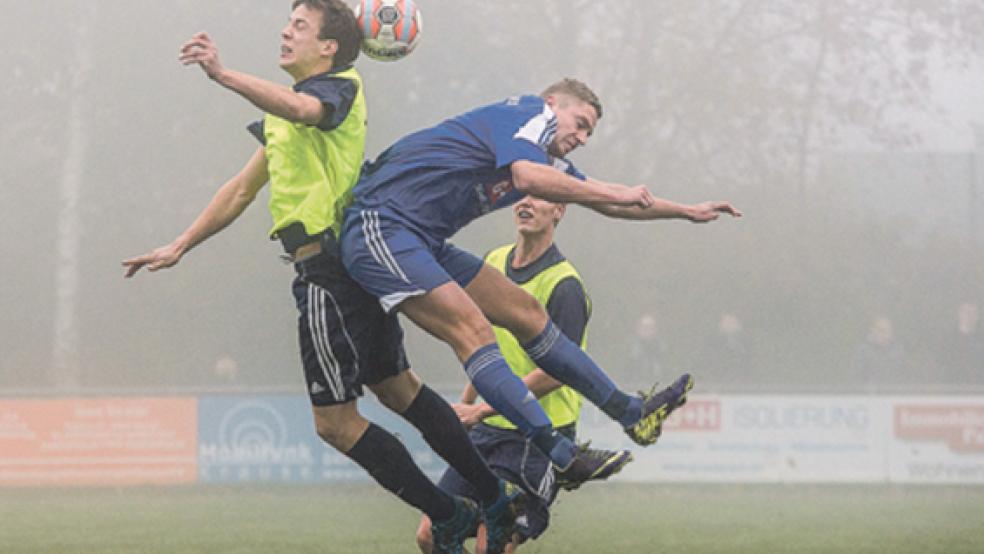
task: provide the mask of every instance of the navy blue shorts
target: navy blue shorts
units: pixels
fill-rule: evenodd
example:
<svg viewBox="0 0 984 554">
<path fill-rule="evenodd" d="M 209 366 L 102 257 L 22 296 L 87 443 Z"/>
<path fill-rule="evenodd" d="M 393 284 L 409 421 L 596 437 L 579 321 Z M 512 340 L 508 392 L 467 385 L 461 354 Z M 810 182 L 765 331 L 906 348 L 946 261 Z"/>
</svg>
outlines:
<svg viewBox="0 0 984 554">
<path fill-rule="evenodd" d="M 422 295 L 452 280 L 464 288 L 477 275 L 484 263 L 481 259 L 442 240 L 438 240 L 416 230 L 396 214 L 385 209 L 361 209 L 354 207 L 346 211 L 346 218 L 341 237 L 343 261 L 352 278 L 379 300 L 383 309 L 389 312 L 407 298 Z"/>
<path fill-rule="evenodd" d="M 469 433 L 470 438 L 493 472 L 501 478 L 521 486 L 526 493 L 526 504 L 517 518 L 518 529 L 523 541 L 539 537 L 549 525 L 549 508 L 559 492 L 552 464 L 549 458 L 539 450 L 518 431 L 497 428 L 479 423 Z M 476 489 L 450 466 L 441 477 L 437 487 L 448 493 L 478 500 Z M 574 426 L 568 426 L 557 430 L 573 441 L 575 433 Z"/>
<path fill-rule="evenodd" d="M 309 395 L 314 406 L 340 405 L 363 395 L 362 386 L 374 384 L 408 369 L 409 365 L 403 346 L 403 334 L 396 315 L 383 312 L 375 298 L 362 289 L 347 273 L 342 265 L 338 242 L 331 232 L 326 232 L 321 239 L 322 253 L 294 264 L 297 275 L 293 283 L 293 293 L 299 313 L 298 329 L 301 355 Z"/>
</svg>

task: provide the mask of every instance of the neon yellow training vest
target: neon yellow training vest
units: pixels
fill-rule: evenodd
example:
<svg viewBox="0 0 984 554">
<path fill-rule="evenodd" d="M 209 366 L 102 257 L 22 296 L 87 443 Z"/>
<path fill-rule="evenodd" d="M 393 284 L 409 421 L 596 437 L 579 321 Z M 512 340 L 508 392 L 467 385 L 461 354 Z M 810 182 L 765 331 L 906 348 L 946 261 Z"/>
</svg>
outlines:
<svg viewBox="0 0 984 554">
<path fill-rule="evenodd" d="M 579 393 L 567 386 L 562 387 L 540 398 L 539 402 L 555 428 L 575 424 L 578 420 L 583 399 Z M 529 281 L 519 286 L 531 294 L 545 307 L 554 289 L 559 282 L 568 277 L 576 278 L 583 286 L 583 282 L 574 266 L 565 260 L 542 271 Z M 529 357 L 514 336 L 508 331 L 499 327 L 493 327 L 500 348 L 507 363 L 518 376 L 523 377 L 538 367 Z M 494 250 L 487 255 L 485 261 L 505 274 L 508 254 L 515 245 L 507 245 Z M 484 424 L 505 429 L 513 429 L 517 427 L 500 414 L 483 420 Z M 580 347 L 585 350 L 587 341 L 587 326 Z M 589 312 L 591 302 L 587 298 Z"/>
<path fill-rule="evenodd" d="M 331 76 L 354 80 L 359 89 L 346 119 L 336 129 L 324 131 L 315 126 L 291 122 L 267 113 L 264 118 L 264 130 L 270 187 L 269 210 L 273 219 L 270 235 L 296 222 L 302 223 L 307 234 L 314 235 L 330 227 L 339 234 L 344 209 L 351 203 L 353 189 L 358 178 L 364 155 L 367 113 L 361 78 L 354 67 Z"/>
</svg>

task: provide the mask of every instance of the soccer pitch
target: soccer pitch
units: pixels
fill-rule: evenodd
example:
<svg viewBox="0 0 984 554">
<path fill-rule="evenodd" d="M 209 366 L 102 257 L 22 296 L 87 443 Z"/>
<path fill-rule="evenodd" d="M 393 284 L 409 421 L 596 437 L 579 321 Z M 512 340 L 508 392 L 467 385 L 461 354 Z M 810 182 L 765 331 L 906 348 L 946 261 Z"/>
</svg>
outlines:
<svg viewBox="0 0 984 554">
<path fill-rule="evenodd" d="M 543 538 L 525 546 L 520 552 L 609 553 L 645 552 L 746 553 L 810 552 L 939 553 L 984 552 L 984 487 L 895 486 L 881 485 L 639 485 L 618 483 L 590 484 L 573 493 L 561 493 L 551 528 Z M 343 485 L 78 489 L 5 489 L 0 495 L 0 552 L 11 553 L 303 553 L 386 554 L 417 552 L 413 539 L 417 523 L 416 513 L 370 484 Z"/>
</svg>

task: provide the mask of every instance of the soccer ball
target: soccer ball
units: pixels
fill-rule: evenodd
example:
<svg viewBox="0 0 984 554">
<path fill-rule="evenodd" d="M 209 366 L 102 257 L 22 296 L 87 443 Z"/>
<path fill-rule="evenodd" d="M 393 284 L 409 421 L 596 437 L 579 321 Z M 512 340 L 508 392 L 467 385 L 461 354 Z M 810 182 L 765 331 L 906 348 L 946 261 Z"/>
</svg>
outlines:
<svg viewBox="0 0 984 554">
<path fill-rule="evenodd" d="M 421 12 L 413 0 L 360 0 L 354 11 L 363 33 L 362 51 L 371 58 L 381 61 L 393 61 L 401 59 L 411 52 L 418 42 L 422 28 Z"/>
</svg>

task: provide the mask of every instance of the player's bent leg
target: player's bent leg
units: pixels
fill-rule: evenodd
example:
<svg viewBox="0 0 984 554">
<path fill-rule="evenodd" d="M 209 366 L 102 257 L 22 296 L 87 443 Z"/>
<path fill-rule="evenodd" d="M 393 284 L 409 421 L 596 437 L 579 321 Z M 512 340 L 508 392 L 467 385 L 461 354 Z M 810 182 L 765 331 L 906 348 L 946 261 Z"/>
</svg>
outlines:
<svg viewBox="0 0 984 554">
<path fill-rule="evenodd" d="M 495 342 L 495 336 L 488 321 L 473 301 L 457 283 L 449 281 L 422 295 L 405 299 L 399 306 L 399 310 L 426 331 L 450 345 L 454 350 L 460 361 L 464 362 L 483 346 Z"/>
<path fill-rule="evenodd" d="M 341 452 L 348 452 L 364 434 L 369 425 L 368 421 L 364 419 L 358 411 L 355 400 L 341 404 L 322 406 L 313 406 L 313 412 L 316 432 L 325 442 Z"/>
<path fill-rule="evenodd" d="M 369 386 L 385 405 L 400 415 L 418 429 L 430 447 L 435 452 L 476 488 L 477 497 L 483 504 L 494 502 L 500 494 L 497 477 L 492 473 L 468 436 L 467 431 L 450 405 L 438 394 L 422 383 L 411 369 Z"/>
<path fill-rule="evenodd" d="M 478 509 L 461 511 L 458 500 L 437 488 L 416 464 L 402 442 L 382 428 L 366 420 L 358 413 L 355 400 L 339 404 L 314 407 L 316 430 L 323 439 L 359 465 L 378 483 L 408 504 L 417 508 L 436 522 L 455 522 L 445 529 L 455 529 L 477 525 Z M 454 545 L 455 534 L 451 533 L 437 552 L 460 552 L 461 543 Z M 473 519 L 472 523 L 466 521 L 469 516 Z"/>
<path fill-rule="evenodd" d="M 615 419 L 622 419 L 632 402 L 628 396 L 620 392 L 614 382 L 575 344 L 569 339 L 551 322 L 544 309 L 534 297 L 522 289 L 500 272 L 485 264 L 465 289 L 491 321 L 506 328 L 516 337 L 533 360 L 550 375 L 575 389 Z M 629 413 L 622 425 L 636 422 L 639 416 Z"/>
<path fill-rule="evenodd" d="M 621 391 L 600 367 L 549 320 L 543 307 L 532 297 L 495 269 L 485 265 L 465 289 L 489 319 L 508 329 L 519 338 L 530 357 L 549 374 L 580 392 L 609 416 L 621 423 L 629 436 L 641 446 L 655 443 L 661 432 L 661 425 L 673 410 L 686 401 L 686 394 L 693 385 L 693 379 L 686 375 L 659 393 L 652 391 L 634 398 Z M 608 463 L 622 466 L 628 458 L 623 455 L 608 458 Z M 607 470 L 598 467 L 599 475 L 611 475 Z"/>
<path fill-rule="evenodd" d="M 423 329 L 452 345 L 464 365 L 464 369 L 479 393 L 490 405 L 512 422 L 560 467 L 568 467 L 576 453 L 576 445 L 554 431 L 549 419 L 521 379 L 512 372 L 499 350 L 491 325 L 476 305 L 458 284 L 451 280 L 421 296 L 406 299 L 400 305 L 400 310 Z"/>
<path fill-rule="evenodd" d="M 592 402 L 617 419 L 621 419 L 631 402 L 628 396 L 620 392 L 613 381 L 576 345 L 569 339 L 551 322 L 544 309 L 533 296 L 524 291 L 499 271 L 486 264 L 468 284 L 465 290 L 488 317 L 493 321 L 509 330 L 516 337 L 533 360 L 550 375 L 578 391 Z M 605 404 L 613 400 L 614 395 L 614 410 L 605 410 Z M 623 424 L 636 422 L 638 416 L 630 415 Z"/>
<path fill-rule="evenodd" d="M 508 329 L 522 344 L 531 341 L 543 330 L 549 319 L 544 307 L 530 294 L 524 290 L 499 271 L 484 263 L 476 276 L 468 283 L 464 290 L 493 324 Z"/>
<path fill-rule="evenodd" d="M 397 413 L 402 413 L 407 410 L 419 393 L 423 384 L 418 375 L 411 370 L 407 369 L 394 376 L 386 378 L 377 383 L 367 384 L 368 388 L 373 392 L 384 406 Z"/>
</svg>

